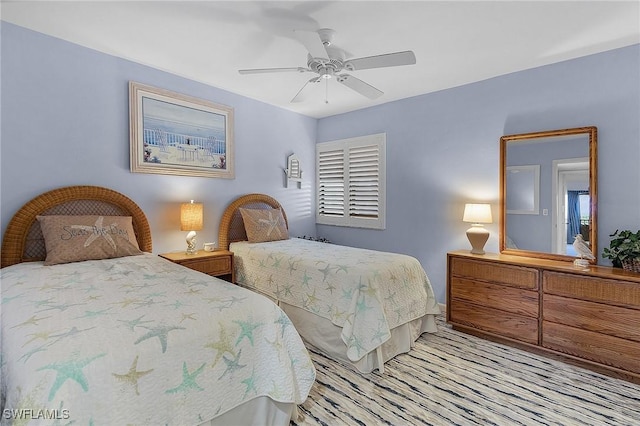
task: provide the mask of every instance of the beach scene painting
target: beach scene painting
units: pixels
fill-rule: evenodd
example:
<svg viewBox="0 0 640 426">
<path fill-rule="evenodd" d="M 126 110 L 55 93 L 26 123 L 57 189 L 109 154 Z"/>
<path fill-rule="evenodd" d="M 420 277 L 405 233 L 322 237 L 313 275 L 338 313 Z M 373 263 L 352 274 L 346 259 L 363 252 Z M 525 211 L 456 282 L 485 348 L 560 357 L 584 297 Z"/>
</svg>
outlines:
<svg viewBox="0 0 640 426">
<path fill-rule="evenodd" d="M 193 176 L 233 178 L 233 110 L 229 107 L 204 100 L 136 83 L 130 81 L 131 168 L 131 172 L 169 174 Z"/>
</svg>

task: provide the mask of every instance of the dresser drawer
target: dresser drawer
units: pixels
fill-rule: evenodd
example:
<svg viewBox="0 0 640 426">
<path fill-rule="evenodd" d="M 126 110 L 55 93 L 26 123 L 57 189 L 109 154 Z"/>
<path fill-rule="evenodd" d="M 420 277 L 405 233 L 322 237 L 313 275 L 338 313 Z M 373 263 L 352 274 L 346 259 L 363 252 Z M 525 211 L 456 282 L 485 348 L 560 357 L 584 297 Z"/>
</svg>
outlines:
<svg viewBox="0 0 640 426">
<path fill-rule="evenodd" d="M 640 310 L 631 309 L 568 298 L 553 295 L 543 294 L 543 320 L 566 325 L 630 340 L 640 341 Z"/>
<path fill-rule="evenodd" d="M 230 256 L 225 256 L 223 257 L 217 257 L 213 258 L 201 259 L 190 261 L 186 261 L 182 262 L 182 265 L 191 269 L 206 273 L 212 275 L 218 275 L 227 273 L 231 273 L 231 268 L 232 268 Z"/>
<path fill-rule="evenodd" d="M 543 289 L 544 293 L 552 294 L 579 299 L 625 307 L 640 307 L 640 284 L 619 280 L 598 278 L 575 274 L 568 274 L 556 272 L 543 271 Z"/>
<path fill-rule="evenodd" d="M 640 346 L 638 342 L 607 335 L 551 322 L 543 321 L 542 326 L 542 343 L 543 347 L 592 361 L 636 373 L 640 373 Z"/>
<path fill-rule="evenodd" d="M 459 300 L 452 300 L 450 303 L 449 321 L 455 324 L 474 328 L 505 337 L 536 345 L 538 344 L 538 320 L 533 318 L 467 303 Z"/>
<path fill-rule="evenodd" d="M 491 262 L 478 261 L 453 257 L 450 264 L 450 271 L 452 275 L 501 284 L 506 286 L 522 288 L 533 290 L 538 290 L 538 270 L 531 268 L 507 265 Z"/>
<path fill-rule="evenodd" d="M 451 278 L 451 288 L 450 297 L 469 303 L 474 303 L 483 306 L 489 306 L 499 310 L 536 318 L 538 318 L 539 308 L 539 297 L 538 292 L 534 291 L 483 282 L 455 276 Z"/>
</svg>

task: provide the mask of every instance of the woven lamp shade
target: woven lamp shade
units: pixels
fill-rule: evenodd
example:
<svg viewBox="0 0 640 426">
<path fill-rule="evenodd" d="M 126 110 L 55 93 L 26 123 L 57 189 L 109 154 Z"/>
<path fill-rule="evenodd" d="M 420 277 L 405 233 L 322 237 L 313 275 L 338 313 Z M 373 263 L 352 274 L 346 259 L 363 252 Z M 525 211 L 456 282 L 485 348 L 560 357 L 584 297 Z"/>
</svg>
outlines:
<svg viewBox="0 0 640 426">
<path fill-rule="evenodd" d="M 180 216 L 181 224 L 181 231 L 195 231 L 202 230 L 203 224 L 203 203 L 194 203 L 193 201 L 189 203 L 185 203 L 181 204 L 181 212 Z"/>
</svg>

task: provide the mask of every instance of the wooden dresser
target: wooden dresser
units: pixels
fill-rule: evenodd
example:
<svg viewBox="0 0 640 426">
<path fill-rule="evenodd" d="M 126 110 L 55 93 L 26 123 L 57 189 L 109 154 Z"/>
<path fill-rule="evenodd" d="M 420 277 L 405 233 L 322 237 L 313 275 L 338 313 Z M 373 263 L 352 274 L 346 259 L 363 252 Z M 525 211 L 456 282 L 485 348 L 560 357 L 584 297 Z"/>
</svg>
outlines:
<svg viewBox="0 0 640 426">
<path fill-rule="evenodd" d="M 447 321 L 456 329 L 545 354 L 557 356 L 566 361 L 640 384 L 640 274 L 609 267 L 593 266 L 586 269 L 574 268 L 573 263 L 498 254 L 473 255 L 466 251 L 447 253 Z"/>
</svg>

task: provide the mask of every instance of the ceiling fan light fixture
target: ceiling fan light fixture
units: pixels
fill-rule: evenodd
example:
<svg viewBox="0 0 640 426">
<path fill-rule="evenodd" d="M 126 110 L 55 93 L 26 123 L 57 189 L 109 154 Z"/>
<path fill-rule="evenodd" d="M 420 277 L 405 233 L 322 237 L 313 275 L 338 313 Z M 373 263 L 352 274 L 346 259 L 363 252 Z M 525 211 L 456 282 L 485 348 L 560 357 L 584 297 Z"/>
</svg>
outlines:
<svg viewBox="0 0 640 426">
<path fill-rule="evenodd" d="M 402 51 L 366 57 L 347 59 L 344 50 L 332 44 L 334 33 L 331 29 L 324 28 L 314 32 L 294 29 L 293 34 L 307 49 L 307 68 L 300 67 L 292 68 L 274 68 L 239 70 L 240 74 L 255 74 L 271 72 L 285 72 L 296 71 L 301 73 L 312 72 L 318 75 L 307 81 L 290 102 L 301 102 L 305 97 L 304 89 L 315 83 L 325 80 L 325 102 L 328 103 L 328 82 L 335 76 L 337 82 L 370 99 L 376 99 L 383 95 L 383 92 L 358 78 L 349 74 L 341 74 L 342 71 L 356 71 L 368 69 L 391 67 L 416 64 L 415 54 L 411 51 Z"/>
</svg>

